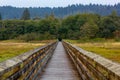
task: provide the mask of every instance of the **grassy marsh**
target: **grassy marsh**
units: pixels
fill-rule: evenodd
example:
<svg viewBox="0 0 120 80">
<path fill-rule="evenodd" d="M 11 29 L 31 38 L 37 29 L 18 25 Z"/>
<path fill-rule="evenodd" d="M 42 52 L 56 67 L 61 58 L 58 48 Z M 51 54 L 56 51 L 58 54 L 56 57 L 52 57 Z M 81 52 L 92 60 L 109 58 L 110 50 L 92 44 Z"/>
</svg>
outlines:
<svg viewBox="0 0 120 80">
<path fill-rule="evenodd" d="M 0 41 L 0 62 L 4 61 L 5 60 L 19 55 L 23 53 L 36 48 L 44 45 L 50 41 L 45 41 L 35 42 L 35 41 L 27 43 L 29 42 L 27 42 L 12 40 L 7 40 L 5 41 Z"/>
<path fill-rule="evenodd" d="M 120 42 L 109 41 L 103 42 L 93 42 L 81 43 L 77 41 L 73 40 L 66 40 L 69 42 L 75 45 L 84 49 L 88 51 L 93 52 L 100 55 L 113 61 L 118 62 L 120 63 Z"/>
</svg>

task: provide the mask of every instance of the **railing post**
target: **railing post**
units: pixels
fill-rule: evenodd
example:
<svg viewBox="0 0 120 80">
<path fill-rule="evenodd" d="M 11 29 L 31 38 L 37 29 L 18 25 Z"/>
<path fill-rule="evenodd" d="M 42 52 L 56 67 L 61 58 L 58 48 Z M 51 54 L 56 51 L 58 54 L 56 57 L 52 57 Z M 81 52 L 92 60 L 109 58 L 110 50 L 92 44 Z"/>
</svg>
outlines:
<svg viewBox="0 0 120 80">
<path fill-rule="evenodd" d="M 6 61 L 2 63 L 0 63 L 0 80 L 33 80 L 35 79 L 37 74 L 39 70 L 42 70 L 48 61 L 51 57 L 55 48 L 57 44 L 57 42 L 52 42 L 54 43 L 51 43 L 47 45 L 40 48 L 38 48 L 32 51 L 28 52 L 25 53 L 16 57 Z M 11 62 L 12 64 L 9 63 Z"/>
<path fill-rule="evenodd" d="M 72 44 L 65 42 L 63 42 L 64 47 L 66 51 L 70 56 L 70 57 L 75 65 L 77 69 L 80 74 L 82 80 L 120 80 L 120 64 L 115 63 L 98 55 L 92 53 L 84 50 L 75 46 L 72 45 Z"/>
</svg>

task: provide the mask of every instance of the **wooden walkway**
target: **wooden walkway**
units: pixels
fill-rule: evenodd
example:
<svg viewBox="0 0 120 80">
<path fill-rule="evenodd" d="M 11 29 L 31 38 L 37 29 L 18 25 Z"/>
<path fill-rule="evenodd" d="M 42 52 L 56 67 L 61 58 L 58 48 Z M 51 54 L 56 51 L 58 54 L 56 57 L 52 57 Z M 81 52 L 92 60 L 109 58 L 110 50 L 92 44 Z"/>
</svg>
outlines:
<svg viewBox="0 0 120 80">
<path fill-rule="evenodd" d="M 54 55 L 53 56 L 46 66 L 42 73 L 39 73 L 36 80 L 80 80 L 80 77 L 75 67 L 74 66 L 74 65 L 67 54 L 66 54 L 63 46 L 61 42 L 59 42 L 55 51 L 54 50 Z"/>
</svg>

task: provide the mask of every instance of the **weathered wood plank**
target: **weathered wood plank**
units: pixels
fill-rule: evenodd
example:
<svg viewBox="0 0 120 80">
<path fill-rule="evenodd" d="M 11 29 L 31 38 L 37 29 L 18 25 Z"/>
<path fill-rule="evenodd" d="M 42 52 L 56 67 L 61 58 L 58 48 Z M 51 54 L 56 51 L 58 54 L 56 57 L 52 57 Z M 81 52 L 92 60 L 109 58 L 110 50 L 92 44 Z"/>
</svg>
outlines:
<svg viewBox="0 0 120 80">
<path fill-rule="evenodd" d="M 47 62 L 51 57 L 55 48 L 57 44 L 57 42 L 52 42 L 54 43 L 50 43 L 45 46 L 30 51 L 20 55 L 11 59 L 5 61 L 1 63 L 0 64 L 0 80 L 32 80 L 30 79 L 34 80 L 34 79 L 36 76 L 37 71 L 40 69 L 42 69 Z"/>
<path fill-rule="evenodd" d="M 75 67 L 74 66 L 74 65 L 71 61 L 69 57 L 65 52 L 65 51 L 61 42 L 59 42 L 57 47 L 52 58 L 45 68 L 44 67 L 44 71 L 41 73 L 39 73 L 36 80 L 80 80 L 80 77 Z"/>
<path fill-rule="evenodd" d="M 73 45 L 67 42 L 63 42 L 65 49 L 68 54 L 72 55 L 73 58 L 75 54 L 75 58 L 73 60 L 74 62 L 76 67 L 77 64 L 77 68 L 79 64 L 81 66 L 78 68 L 77 69 L 81 71 L 80 74 L 82 74 L 86 77 L 87 77 L 87 79 L 88 80 L 91 80 L 91 79 L 92 78 L 92 80 L 115 80 L 120 80 L 120 64 L 113 62 L 99 55 L 95 54 L 91 52 L 89 52 Z M 86 73 L 87 73 L 92 77 L 90 78 L 88 77 L 87 76 Z M 82 78 L 84 80 L 86 80 L 83 76 Z M 76 62 L 74 61 L 78 60 L 80 61 Z M 83 69 L 83 65 L 85 68 L 86 69 Z"/>
</svg>

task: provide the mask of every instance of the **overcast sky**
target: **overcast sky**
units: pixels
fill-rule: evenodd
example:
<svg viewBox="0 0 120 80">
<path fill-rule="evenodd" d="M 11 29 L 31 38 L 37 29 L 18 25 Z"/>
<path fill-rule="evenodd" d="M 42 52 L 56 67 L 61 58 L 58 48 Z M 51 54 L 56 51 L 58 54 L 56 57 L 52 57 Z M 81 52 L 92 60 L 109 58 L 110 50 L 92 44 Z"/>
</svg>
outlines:
<svg viewBox="0 0 120 80">
<path fill-rule="evenodd" d="M 0 6 L 4 6 L 8 5 L 6 6 L 10 5 L 9 6 L 24 7 L 58 7 L 59 5 L 59 7 L 63 6 L 64 7 L 70 4 L 80 4 L 78 3 L 83 4 L 87 4 L 91 3 L 100 4 L 109 4 L 113 5 L 119 3 L 120 3 L 120 0 L 0 0 Z"/>
</svg>

